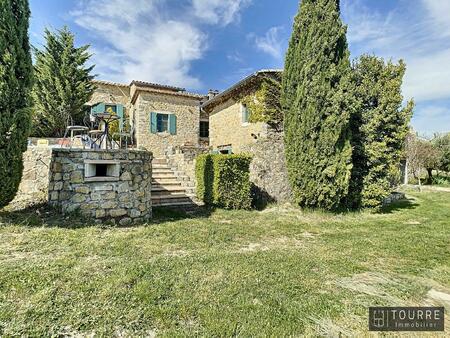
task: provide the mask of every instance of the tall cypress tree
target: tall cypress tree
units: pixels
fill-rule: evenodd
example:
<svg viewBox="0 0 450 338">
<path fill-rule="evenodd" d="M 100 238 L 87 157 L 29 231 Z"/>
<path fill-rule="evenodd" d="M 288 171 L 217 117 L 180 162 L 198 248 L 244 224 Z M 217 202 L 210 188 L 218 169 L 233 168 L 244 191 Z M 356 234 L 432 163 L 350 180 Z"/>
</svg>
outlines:
<svg viewBox="0 0 450 338">
<path fill-rule="evenodd" d="M 354 91 L 359 107 L 352 116 L 351 121 L 354 166 L 352 172 L 350 201 L 349 206 L 353 208 L 379 208 L 384 200 L 391 192 L 393 185 L 398 184 L 400 173 L 400 162 L 403 156 L 404 146 L 414 105 L 411 100 L 406 107 L 402 107 L 403 98 L 401 88 L 406 66 L 402 60 L 397 65 L 374 56 L 364 55 L 355 63 L 353 73 Z"/>
<path fill-rule="evenodd" d="M 30 89 L 32 82 L 32 65 L 28 35 L 28 29 L 30 12 L 27 0 L 0 0 L 0 207 L 5 206 L 13 199 L 17 191 L 22 175 L 23 168 L 22 153 L 26 150 L 30 124 Z"/>
<path fill-rule="evenodd" d="M 35 104 L 34 111 L 34 133 L 41 136 L 54 137 L 63 137 L 67 125 L 82 118 L 85 104 L 92 96 L 94 89 L 92 81 L 94 77 L 91 73 L 94 67 L 86 65 L 92 55 L 88 53 L 89 45 L 82 46 L 78 48 L 74 47 L 75 36 L 65 27 L 55 33 L 45 29 L 45 36 L 46 44 L 43 50 L 35 49 L 36 62 L 35 67 L 35 84 L 33 92 Z"/>
<path fill-rule="evenodd" d="M 349 53 L 346 37 L 346 29 L 340 18 L 340 5 L 338 0 L 302 0 L 300 7 L 300 11 L 295 20 L 292 36 L 286 58 L 282 92 L 282 103 L 285 114 L 285 133 L 286 155 L 289 176 L 295 198 L 300 205 L 308 207 L 319 207 L 327 209 L 336 209 L 347 195 L 350 180 L 352 148 L 350 143 L 349 122 L 352 105 L 351 95 L 347 95 L 351 90 Z"/>
</svg>

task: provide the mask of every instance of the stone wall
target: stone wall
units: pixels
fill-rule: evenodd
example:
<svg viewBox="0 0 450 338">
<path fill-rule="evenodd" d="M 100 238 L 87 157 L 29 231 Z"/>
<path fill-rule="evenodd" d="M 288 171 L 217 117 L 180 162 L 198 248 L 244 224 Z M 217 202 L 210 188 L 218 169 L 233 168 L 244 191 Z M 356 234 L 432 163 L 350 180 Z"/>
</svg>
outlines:
<svg viewBox="0 0 450 338">
<path fill-rule="evenodd" d="M 166 154 L 170 165 L 178 171 L 182 173 L 188 177 L 190 182 L 196 182 L 196 176 L 195 172 L 196 160 L 197 156 L 204 154 L 209 152 L 209 147 L 191 147 L 185 146 L 183 147 L 170 147 Z"/>
<path fill-rule="evenodd" d="M 199 105 L 200 99 L 195 97 L 187 97 L 158 93 L 142 92 L 136 100 L 135 109 L 135 122 L 136 128 L 135 132 L 137 145 L 145 147 L 147 149 L 151 149 L 156 157 L 163 156 L 166 150 L 171 146 L 182 146 L 186 145 L 199 146 L 200 110 Z M 171 135 L 168 133 L 160 133 L 152 134 L 150 130 L 150 112 L 175 114 L 177 117 L 177 127 L 176 135 Z"/>
<path fill-rule="evenodd" d="M 95 82 L 96 87 L 97 87 L 88 103 L 90 105 L 94 105 L 98 103 L 103 103 L 120 104 L 129 109 L 131 100 L 130 95 L 130 88 L 125 85 L 122 86 L 99 82 Z"/>
<path fill-rule="evenodd" d="M 48 197 L 49 175 L 49 170 L 52 154 L 52 149 L 48 147 L 40 147 L 30 146 L 23 155 L 23 160 L 24 168 L 20 185 L 17 193 L 14 202 L 20 202 L 18 201 L 37 203 L 46 202 Z"/>
<path fill-rule="evenodd" d="M 283 133 L 269 132 L 266 138 L 259 139 L 256 143 L 243 148 L 243 151 L 252 155 L 253 159 L 250 166 L 250 178 L 255 186 L 255 193 L 258 201 L 263 204 L 270 202 L 287 202 L 291 200 L 292 192 L 289 181 L 288 176 L 285 158 L 285 150 L 283 137 Z"/>
<path fill-rule="evenodd" d="M 64 214 L 79 210 L 85 216 L 94 218 L 100 221 L 112 221 L 124 226 L 134 223 L 140 223 L 151 218 L 152 214 L 151 195 L 151 168 L 152 154 L 146 151 L 132 150 L 111 150 L 105 151 L 74 149 L 53 149 L 51 167 L 49 191 L 49 198 L 50 204 L 61 209 Z M 88 171 L 96 172 L 90 168 L 96 163 L 101 163 L 108 166 L 108 177 L 88 177 Z"/>
<path fill-rule="evenodd" d="M 229 100 L 215 108 L 210 116 L 210 144 L 215 151 L 221 146 L 226 146 L 231 145 L 233 153 L 241 153 L 245 147 L 256 143 L 258 139 L 264 137 L 267 129 L 265 123 L 242 123 L 242 112 L 241 104 L 233 99 L 229 99 Z"/>
</svg>

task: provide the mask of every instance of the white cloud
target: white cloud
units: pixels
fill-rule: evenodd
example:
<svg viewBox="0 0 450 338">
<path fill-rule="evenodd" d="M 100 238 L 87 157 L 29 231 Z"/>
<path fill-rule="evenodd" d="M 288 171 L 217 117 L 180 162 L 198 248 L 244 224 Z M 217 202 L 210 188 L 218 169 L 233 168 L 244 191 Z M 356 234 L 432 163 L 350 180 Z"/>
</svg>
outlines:
<svg viewBox="0 0 450 338">
<path fill-rule="evenodd" d="M 436 30 L 436 33 L 440 34 L 444 36 L 450 36 L 450 2 L 445 0 L 421 0 L 427 12 L 430 19 Z"/>
<path fill-rule="evenodd" d="M 412 122 L 414 129 L 418 131 L 420 135 L 432 137 L 434 133 L 444 133 L 450 131 L 450 108 L 447 101 L 447 106 L 444 102 L 440 104 L 439 103 L 428 105 L 423 106 L 418 106 L 414 116 Z"/>
<path fill-rule="evenodd" d="M 367 7 L 369 0 L 344 0 L 342 8 L 344 20 L 348 25 L 348 37 L 351 49 L 355 56 L 364 53 L 373 53 L 382 57 L 395 60 L 404 59 L 407 66 L 407 71 L 404 79 L 403 92 L 406 99 L 413 98 L 419 103 L 413 122 L 414 126 L 418 131 L 430 134 L 434 127 L 436 131 L 445 130 L 450 130 L 450 119 L 445 115 L 450 113 L 450 109 L 434 104 L 437 100 L 445 101 L 450 99 L 450 39 L 450 1 L 428 0 L 397 2 L 395 8 L 388 13 L 382 13 Z M 439 114 L 431 116 L 429 111 L 440 112 Z"/>
<path fill-rule="evenodd" d="M 83 0 L 71 14 L 76 24 L 89 31 L 92 35 L 101 40 L 94 50 L 95 54 L 93 60 L 97 66 L 96 70 L 102 78 L 115 81 L 126 82 L 133 80 L 142 80 L 186 87 L 194 89 L 201 87 L 201 81 L 190 72 L 192 62 L 201 59 L 207 48 L 207 35 L 200 27 L 200 21 L 215 24 L 226 25 L 237 19 L 242 8 L 249 3 L 249 0 L 193 0 L 185 5 L 174 8 L 169 7 L 168 0 L 135 0 L 131 3 L 127 0 Z M 180 16 L 180 10 L 185 14 Z"/>
<path fill-rule="evenodd" d="M 192 3 L 195 16 L 200 19 L 207 23 L 214 24 L 219 24 L 225 26 L 235 21 L 239 21 L 239 14 L 242 9 L 250 4 L 251 0 L 192 0 Z"/>
<path fill-rule="evenodd" d="M 265 36 L 261 37 L 255 37 L 255 43 L 257 48 L 262 51 L 270 55 L 276 59 L 282 59 L 283 55 L 283 42 L 280 36 L 280 32 L 282 31 L 283 27 L 272 27 L 266 32 Z"/>
</svg>

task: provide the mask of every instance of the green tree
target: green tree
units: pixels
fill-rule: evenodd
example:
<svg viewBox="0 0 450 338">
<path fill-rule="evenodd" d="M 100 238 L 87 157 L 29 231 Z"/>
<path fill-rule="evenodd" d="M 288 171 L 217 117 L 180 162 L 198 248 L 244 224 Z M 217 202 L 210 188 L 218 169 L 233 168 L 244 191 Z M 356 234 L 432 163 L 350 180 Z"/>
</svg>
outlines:
<svg viewBox="0 0 450 338">
<path fill-rule="evenodd" d="M 339 207 L 348 193 L 351 168 L 352 149 L 350 144 L 349 119 L 353 108 L 351 92 L 351 68 L 345 28 L 340 17 L 340 6 L 338 0 L 302 0 L 300 7 L 300 11 L 296 18 L 287 54 L 283 76 L 281 104 L 285 113 L 285 133 L 286 155 L 289 176 L 296 201 L 302 206 L 332 209 Z"/>
<path fill-rule="evenodd" d="M 14 198 L 21 180 L 23 168 L 22 154 L 26 149 L 30 126 L 30 91 L 32 83 L 32 65 L 28 35 L 29 19 L 30 14 L 28 0 L 0 0 L 0 207 L 5 206 Z"/>
<path fill-rule="evenodd" d="M 355 96 L 359 106 L 351 118 L 353 154 L 353 167 L 350 188 L 350 206 L 354 208 L 377 208 L 381 206 L 384 199 L 390 195 L 393 185 L 398 184 L 400 176 L 400 162 L 404 155 L 405 140 L 409 130 L 409 125 L 415 103 L 411 100 L 406 107 L 402 107 L 403 98 L 401 88 L 406 66 L 402 60 L 397 65 L 374 56 L 364 55 L 354 64 L 353 75 Z"/>
<path fill-rule="evenodd" d="M 435 135 L 434 140 L 433 138 L 433 143 L 438 151 L 439 153 L 439 158 L 438 169 L 448 173 L 450 172 L 450 133 L 444 133 L 446 134 L 441 134 Z"/>
<path fill-rule="evenodd" d="M 66 27 L 55 32 L 46 29 L 44 33 L 46 44 L 42 50 L 34 49 L 36 61 L 35 66 L 35 75 L 36 79 L 33 93 L 35 104 L 33 117 L 34 133 L 39 136 L 60 137 L 64 135 L 67 125 L 81 119 L 85 112 L 85 104 L 91 97 L 95 89 L 92 81 L 94 77 L 91 73 L 94 67 L 86 65 L 92 55 L 88 53 L 89 45 L 76 48 L 74 44 L 75 36 Z"/>
</svg>

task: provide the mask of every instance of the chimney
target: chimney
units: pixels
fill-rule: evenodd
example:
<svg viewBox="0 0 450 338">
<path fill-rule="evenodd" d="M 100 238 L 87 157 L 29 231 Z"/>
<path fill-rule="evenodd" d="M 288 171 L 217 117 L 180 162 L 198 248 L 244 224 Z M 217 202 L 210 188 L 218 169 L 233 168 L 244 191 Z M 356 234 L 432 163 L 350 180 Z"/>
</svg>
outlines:
<svg viewBox="0 0 450 338">
<path fill-rule="evenodd" d="M 219 94 L 219 91 L 218 90 L 214 90 L 210 89 L 208 92 L 208 100 L 211 100 L 212 99 Z"/>
</svg>

